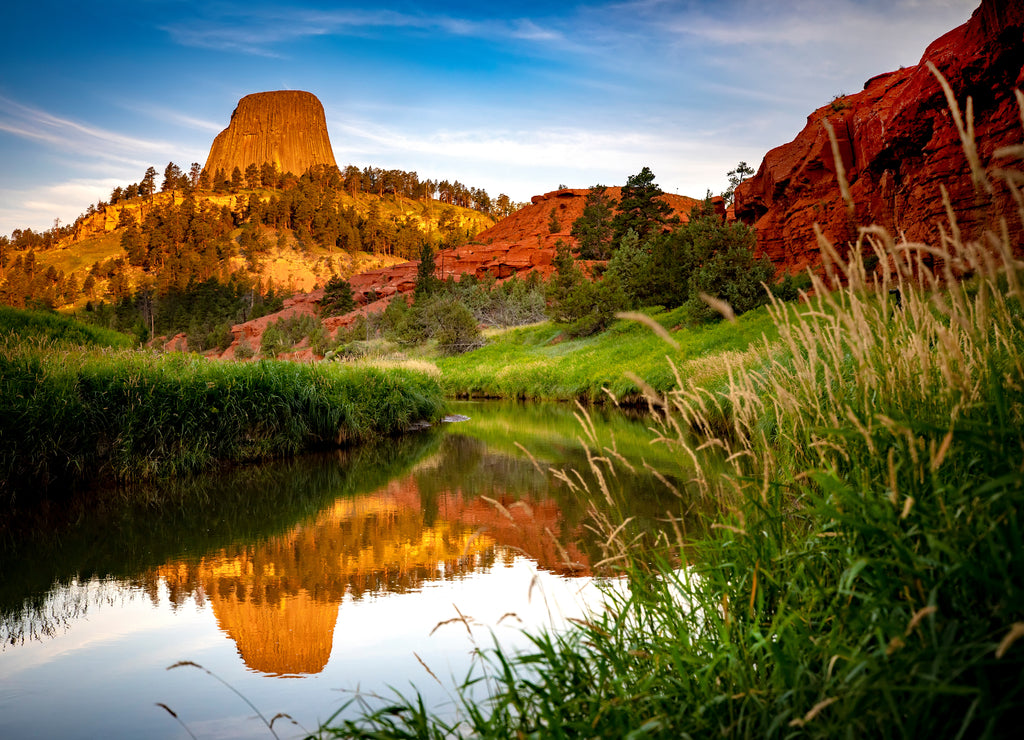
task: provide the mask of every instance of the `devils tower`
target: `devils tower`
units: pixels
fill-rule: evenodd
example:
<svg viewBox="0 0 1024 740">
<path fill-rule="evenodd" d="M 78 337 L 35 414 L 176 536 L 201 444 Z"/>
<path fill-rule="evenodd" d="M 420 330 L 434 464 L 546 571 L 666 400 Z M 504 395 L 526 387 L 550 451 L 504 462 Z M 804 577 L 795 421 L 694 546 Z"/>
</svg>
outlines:
<svg viewBox="0 0 1024 740">
<path fill-rule="evenodd" d="M 279 171 L 301 174 L 314 165 L 336 165 L 327 130 L 324 108 L 316 96 L 308 92 L 293 90 L 284 90 L 251 94 L 242 98 L 232 114 L 229 125 L 214 140 L 205 168 L 211 175 L 221 169 L 229 175 L 237 166 L 243 173 L 250 163 L 259 166 L 268 162 L 275 164 Z"/>
</svg>

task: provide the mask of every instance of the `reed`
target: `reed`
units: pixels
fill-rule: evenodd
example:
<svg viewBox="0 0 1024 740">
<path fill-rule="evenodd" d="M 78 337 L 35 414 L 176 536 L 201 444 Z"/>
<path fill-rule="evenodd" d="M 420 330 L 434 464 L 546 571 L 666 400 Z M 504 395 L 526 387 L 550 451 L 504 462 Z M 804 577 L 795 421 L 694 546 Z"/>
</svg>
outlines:
<svg viewBox="0 0 1024 740">
<path fill-rule="evenodd" d="M 773 303 L 770 312 L 779 340 L 764 343 L 762 363 L 731 363 L 721 388 L 693 387 L 682 377 L 671 391 L 646 388 L 657 442 L 688 461 L 692 473 L 666 514 L 666 528 L 658 541 L 640 549 L 629 521 L 594 520 L 607 533 L 605 562 L 612 576 L 603 607 L 570 631 L 537 634 L 526 652 L 484 651 L 473 672 L 455 689 L 455 713 L 437 717 L 416 697 L 399 697 L 320 732 L 349 737 L 900 737 L 1015 737 L 1024 708 L 1024 610 L 1024 537 L 1019 516 L 1024 499 L 1024 269 L 1005 223 L 1024 218 L 1024 206 L 977 240 L 966 239 L 951 218 L 936 245 L 909 244 L 876 227 L 862 228 L 847 261 L 822 239 L 828 270 L 801 307 Z M 623 466 L 606 450 L 595 446 L 577 480 L 588 481 L 589 495 L 615 499 Z M 697 499 L 714 507 L 707 534 L 689 538 L 681 512 Z M 1003 184 L 1019 198 L 1020 176 L 1003 171 Z M 877 255 L 881 270 L 868 275 L 861 254 Z M 482 684 L 489 692 L 485 700 L 472 692 Z"/>
<path fill-rule="evenodd" d="M 444 402 L 437 381 L 421 373 L 400 369 L 384 371 L 368 367 L 348 367 L 332 363 L 304 364 L 273 361 L 250 363 L 214 362 L 191 356 L 111 349 L 85 350 L 47 342 L 28 342 L 16 337 L 0 338 L 0 408 L 3 414 L 0 437 L 0 495 L 11 498 L 55 487 L 107 481 L 126 482 L 187 474 L 225 462 L 240 462 L 292 455 L 305 450 L 349 444 L 406 430 L 416 422 L 440 418 Z"/>
</svg>

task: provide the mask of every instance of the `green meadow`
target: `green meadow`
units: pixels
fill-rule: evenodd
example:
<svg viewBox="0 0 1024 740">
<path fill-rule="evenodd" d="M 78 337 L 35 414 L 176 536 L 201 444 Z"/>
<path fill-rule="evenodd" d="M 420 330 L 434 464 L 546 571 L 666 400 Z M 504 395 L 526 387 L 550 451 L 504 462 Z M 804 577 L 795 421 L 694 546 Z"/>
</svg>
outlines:
<svg viewBox="0 0 1024 740">
<path fill-rule="evenodd" d="M 672 388 L 681 377 L 703 386 L 725 381 L 729 365 L 741 366 L 762 360 L 764 341 L 775 339 L 779 334 L 767 310 L 762 308 L 741 315 L 735 324 L 725 322 L 685 328 L 686 310 L 647 310 L 647 315 L 665 329 L 679 347 L 672 347 L 641 322 L 619 319 L 606 332 L 582 338 L 564 339 L 564 329 L 549 322 L 495 333 L 485 347 L 464 354 L 436 359 L 442 385 L 448 395 L 467 398 L 490 397 L 549 400 L 579 399 L 588 402 L 611 402 L 637 399 L 646 387 L 663 392 Z"/>
</svg>

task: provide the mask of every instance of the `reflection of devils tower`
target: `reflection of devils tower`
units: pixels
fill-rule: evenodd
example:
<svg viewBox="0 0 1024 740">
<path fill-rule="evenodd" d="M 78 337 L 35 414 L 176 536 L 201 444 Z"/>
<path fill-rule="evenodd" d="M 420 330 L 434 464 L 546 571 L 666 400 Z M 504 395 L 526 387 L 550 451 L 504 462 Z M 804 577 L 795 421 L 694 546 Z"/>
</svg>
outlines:
<svg viewBox="0 0 1024 740">
<path fill-rule="evenodd" d="M 201 593 L 209 600 L 220 629 L 234 641 L 245 664 L 255 671 L 278 676 L 319 673 L 329 661 L 339 607 L 346 595 L 357 599 L 368 593 L 398 593 L 419 589 L 426 581 L 457 577 L 494 564 L 494 540 L 461 523 L 438 520 L 429 526 L 425 525 L 419 491 L 412 477 L 393 482 L 374 494 L 338 500 L 314 519 L 280 536 L 258 543 L 233 545 L 193 562 L 168 563 L 153 573 L 166 582 L 173 603 L 182 603 L 189 595 Z"/>
<path fill-rule="evenodd" d="M 486 501 L 445 482 L 422 489 L 419 474 L 435 481 L 437 470 L 429 469 L 392 481 L 374 493 L 338 499 L 315 517 L 278 536 L 260 541 L 230 545 L 196 560 L 172 562 L 155 569 L 141 579 L 155 599 L 157 581 L 164 581 L 173 604 L 184 604 L 189 597 L 208 600 L 221 631 L 234 642 L 243 661 L 252 670 L 279 677 L 322 672 L 330 658 L 339 610 L 346 597 L 357 600 L 368 594 L 397 593 L 419 590 L 427 581 L 458 579 L 525 551 L 535 558 L 539 567 L 563 573 L 588 574 L 588 559 L 572 541 L 555 542 L 563 532 L 563 516 L 558 503 L 548 498 L 518 498 L 493 479 Z M 491 458 L 483 468 L 503 480 L 517 481 L 517 473 Z M 512 466 L 533 471 L 529 464 L 521 461 Z"/>
<path fill-rule="evenodd" d="M 336 165 L 327 130 L 323 106 L 313 94 L 301 91 L 287 90 L 251 94 L 241 99 L 232 115 L 229 126 L 217 136 L 213 143 L 205 168 L 212 176 L 220 169 L 229 177 L 236 166 L 243 173 L 250 164 L 274 163 L 279 171 L 300 175 L 313 165 Z"/>
</svg>

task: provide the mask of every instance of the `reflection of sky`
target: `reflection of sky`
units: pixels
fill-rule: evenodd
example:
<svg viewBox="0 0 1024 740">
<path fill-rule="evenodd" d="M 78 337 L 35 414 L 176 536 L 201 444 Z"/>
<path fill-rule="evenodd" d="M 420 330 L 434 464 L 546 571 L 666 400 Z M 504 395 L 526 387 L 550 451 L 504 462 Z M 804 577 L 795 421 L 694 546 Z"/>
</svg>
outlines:
<svg viewBox="0 0 1024 740">
<path fill-rule="evenodd" d="M 251 709 L 215 679 L 192 667 L 164 670 L 177 661 L 191 660 L 214 672 L 253 702 L 268 718 L 285 711 L 311 730 L 357 690 L 386 694 L 388 685 L 407 691 L 413 681 L 429 703 L 445 703 L 453 680 L 465 677 L 473 647 L 490 645 L 490 630 L 507 645 L 525 644 L 518 630 L 563 624 L 565 617 L 581 614 L 585 600 L 595 600 L 595 588 L 589 579 L 566 579 L 535 570 L 528 560 L 516 556 L 509 565 L 495 565 L 490 571 L 473 573 L 454 581 L 433 581 L 414 593 L 368 595 L 357 601 L 347 597 L 340 606 L 330 662 L 320 675 L 274 680 L 247 670 L 231 640 L 218 630 L 209 600 L 200 607 L 193 598 L 174 609 L 163 588 L 155 606 L 138 591 L 128 598 L 100 599 L 72 629 L 53 638 L 0 652 L 0 737 L 180 737 L 183 730 L 156 702 L 168 704 L 199 738 L 246 737 L 265 733 Z M 461 622 L 451 622 L 430 633 L 439 623 L 459 616 L 456 607 L 471 622 L 472 639 Z M 447 686 L 440 687 L 417 661 L 414 651 Z M 513 611 L 519 618 L 501 618 Z M 531 600 L 526 598 L 535 577 Z"/>
</svg>

